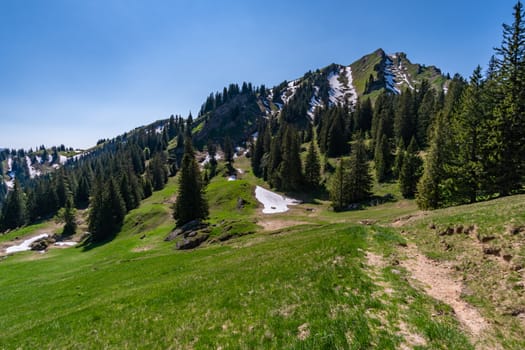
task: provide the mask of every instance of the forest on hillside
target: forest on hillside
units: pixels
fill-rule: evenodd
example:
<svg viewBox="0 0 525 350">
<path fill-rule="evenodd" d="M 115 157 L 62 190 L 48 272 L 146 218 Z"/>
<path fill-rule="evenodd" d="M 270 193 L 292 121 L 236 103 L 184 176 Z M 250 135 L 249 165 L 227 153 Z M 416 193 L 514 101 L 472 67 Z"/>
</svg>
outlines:
<svg viewBox="0 0 525 350">
<path fill-rule="evenodd" d="M 254 174 L 264 179 L 272 187 L 283 192 L 306 192 L 331 199 L 334 210 L 347 210 L 372 199 L 372 182 L 398 182 L 404 198 L 415 198 L 421 209 L 432 209 L 474 202 L 522 192 L 525 175 L 525 29 L 523 5 L 519 2 L 514 6 L 513 23 L 503 26 L 502 40 L 485 70 L 478 65 L 468 79 L 455 74 L 441 90 L 424 80 L 398 94 L 384 88 L 377 96 L 360 98 L 355 104 L 327 104 L 316 109 L 312 119 L 308 115 L 312 91 L 310 86 L 299 86 L 292 98 L 285 102 L 277 93 L 287 86 L 286 82 L 270 90 L 247 83 L 240 87 L 235 84 L 207 98 L 196 120 L 175 116 L 100 143 L 82 157 L 71 159 L 57 170 L 31 178 L 24 150 L 0 150 L 0 174 L 7 173 L 1 166 L 10 163 L 10 171 L 16 173 L 12 187 L 8 190 L 4 176 L 0 176 L 0 231 L 10 230 L 38 220 L 58 215 L 66 224 L 65 233 L 75 232 L 74 211 L 81 208 L 89 208 L 89 229 L 95 242 L 108 239 L 119 230 L 126 213 L 139 205 L 142 199 L 163 188 L 169 176 L 177 175 L 184 160 L 185 149 L 195 157 L 184 141 L 200 139 L 212 113 L 219 110 L 222 119 L 231 122 L 232 128 L 224 130 L 238 133 L 241 122 L 251 123 L 255 104 L 272 95 L 272 100 L 283 107 L 276 113 L 261 113 L 256 119 L 257 137 L 243 134 Z M 215 175 L 217 149 L 221 149 L 231 169 L 235 147 L 231 135 L 217 135 L 209 132 L 207 142 L 194 143 L 211 158 L 200 175 L 204 185 Z M 326 99 L 326 85 L 320 93 Z"/>
</svg>

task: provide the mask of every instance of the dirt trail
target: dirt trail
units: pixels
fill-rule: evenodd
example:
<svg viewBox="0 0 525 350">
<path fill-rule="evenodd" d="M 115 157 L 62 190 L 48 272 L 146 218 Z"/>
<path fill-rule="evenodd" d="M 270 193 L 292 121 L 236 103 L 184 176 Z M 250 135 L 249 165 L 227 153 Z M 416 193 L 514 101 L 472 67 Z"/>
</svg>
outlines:
<svg viewBox="0 0 525 350">
<path fill-rule="evenodd" d="M 444 263 L 438 263 L 431 260 L 419 253 L 415 245 L 411 244 L 406 248 L 408 259 L 400 264 L 409 271 L 413 278 L 423 283 L 426 293 L 436 299 L 452 307 L 459 322 L 476 338 L 481 336 L 483 331 L 489 326 L 488 322 L 484 319 L 476 309 L 461 299 L 462 282 L 451 275 L 451 265 Z"/>
</svg>

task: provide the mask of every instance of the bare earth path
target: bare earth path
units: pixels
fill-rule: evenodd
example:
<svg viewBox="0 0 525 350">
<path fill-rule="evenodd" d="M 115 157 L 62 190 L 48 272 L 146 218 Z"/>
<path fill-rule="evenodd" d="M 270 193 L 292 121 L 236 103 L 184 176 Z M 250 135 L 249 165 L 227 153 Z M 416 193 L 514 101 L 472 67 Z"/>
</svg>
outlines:
<svg viewBox="0 0 525 350">
<path fill-rule="evenodd" d="M 431 260 L 420 253 L 414 244 L 409 244 L 405 251 L 408 259 L 401 262 L 401 265 L 409 271 L 413 278 L 421 283 L 426 293 L 430 296 L 450 306 L 454 311 L 456 317 L 461 324 L 471 335 L 472 339 L 475 343 L 485 337 L 490 325 L 476 309 L 465 301 L 461 299 L 462 286 L 462 282 L 453 276 L 451 271 L 452 267 L 450 264 L 437 262 Z M 497 349 L 501 347 L 492 345 L 491 349 Z"/>
</svg>

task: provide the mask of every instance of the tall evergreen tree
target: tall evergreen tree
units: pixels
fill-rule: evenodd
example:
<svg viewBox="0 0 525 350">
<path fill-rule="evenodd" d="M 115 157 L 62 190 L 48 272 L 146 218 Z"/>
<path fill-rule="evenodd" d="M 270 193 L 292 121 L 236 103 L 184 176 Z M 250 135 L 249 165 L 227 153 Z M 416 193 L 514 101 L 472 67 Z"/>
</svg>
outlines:
<svg viewBox="0 0 525 350">
<path fill-rule="evenodd" d="M 408 144 L 415 131 L 415 112 L 414 99 L 411 90 L 407 88 L 400 96 L 398 100 L 397 107 L 395 112 L 394 127 L 395 138 L 397 139 L 402 138 L 406 145 Z"/>
<path fill-rule="evenodd" d="M 498 102 L 494 110 L 494 117 L 491 127 L 492 132 L 489 141 L 493 163 L 491 167 L 491 173 L 494 183 L 494 190 L 501 195 L 508 195 L 522 188 L 525 171 L 525 46 L 525 32 L 524 11 L 522 3 L 518 1 L 514 8 L 514 21 L 511 25 L 503 24 L 503 39 L 501 47 L 496 50 L 497 57 L 496 61 L 497 73 L 495 79 L 497 83 L 494 93 L 498 96 Z"/>
<path fill-rule="evenodd" d="M 289 126 L 285 126 L 285 129 L 283 137 L 282 152 L 282 160 L 279 166 L 278 173 L 280 179 L 278 188 L 285 191 L 292 190 L 298 190 L 301 186 L 303 182 L 302 170 L 302 166 L 300 158 L 300 142 L 299 135 L 293 127 Z"/>
<path fill-rule="evenodd" d="M 418 148 L 416 143 L 416 139 L 413 137 L 407 149 L 404 153 L 403 159 L 399 175 L 399 182 L 401 193 L 404 198 L 414 198 L 417 189 L 417 185 L 418 181 L 421 176 L 421 171 L 422 161 L 418 154 Z"/>
<path fill-rule="evenodd" d="M 319 158 L 317 153 L 314 138 L 310 142 L 308 150 L 305 161 L 304 170 L 304 176 L 306 185 L 311 189 L 315 189 L 319 186 L 321 177 L 320 170 L 320 163 Z"/>
<path fill-rule="evenodd" d="M 449 150 L 447 130 L 448 126 L 448 120 L 442 111 L 436 118 L 430 141 L 430 147 L 424 161 L 424 168 L 422 176 L 418 183 L 416 200 L 420 209 L 436 209 L 443 205 L 444 201 L 443 190 L 443 183 L 446 178 L 445 164 L 448 158 Z"/>
<path fill-rule="evenodd" d="M 383 182 L 387 179 L 390 174 L 392 159 L 391 152 L 389 144 L 386 135 L 383 134 L 379 142 L 376 144 L 374 154 L 374 165 L 375 169 L 376 177 L 379 182 Z"/>
<path fill-rule="evenodd" d="M 348 175 L 348 184 L 349 198 L 350 202 L 359 202 L 365 200 L 371 196 L 372 178 L 369 167 L 366 149 L 362 136 L 358 135 L 356 142 L 354 143 L 350 157 Z"/>
<path fill-rule="evenodd" d="M 329 191 L 331 205 L 336 212 L 344 210 L 350 203 L 349 198 L 349 188 L 347 171 L 345 169 L 344 163 L 342 159 L 340 159 L 337 165 L 334 175 L 332 176 Z"/>
<path fill-rule="evenodd" d="M 7 196 L 6 201 L 2 207 L 1 218 L 0 223 L 2 224 L 0 228 L 3 231 L 10 229 L 14 229 L 22 226 L 26 224 L 27 220 L 26 198 L 24 193 L 18 180 L 15 178 L 13 190 L 9 192 Z"/>
<path fill-rule="evenodd" d="M 225 161 L 231 165 L 232 161 L 233 163 L 234 155 L 234 148 L 231 140 L 229 136 L 226 136 L 224 140 L 223 150 L 225 159 Z"/>
<path fill-rule="evenodd" d="M 179 172 L 179 187 L 176 202 L 174 205 L 173 216 L 176 221 L 178 227 L 196 219 L 205 219 L 208 215 L 208 205 L 204 195 L 204 190 L 201 176 L 198 164 L 195 158 L 194 151 L 191 143 L 191 139 L 186 139 L 185 144 L 184 155 L 182 159 L 181 168 Z"/>
<path fill-rule="evenodd" d="M 456 161 L 455 169 L 457 186 L 460 192 L 457 196 L 466 197 L 467 202 L 474 203 L 481 188 L 482 179 L 484 172 L 484 160 L 485 156 L 483 149 L 486 142 L 486 131 L 488 130 L 487 119 L 486 104 L 484 100 L 483 83 L 481 71 L 481 67 L 479 65 L 474 71 L 469 83 L 468 87 L 464 90 L 460 106 L 454 116 L 453 123 L 454 137 L 459 146 L 458 151 L 454 154 Z"/>
</svg>

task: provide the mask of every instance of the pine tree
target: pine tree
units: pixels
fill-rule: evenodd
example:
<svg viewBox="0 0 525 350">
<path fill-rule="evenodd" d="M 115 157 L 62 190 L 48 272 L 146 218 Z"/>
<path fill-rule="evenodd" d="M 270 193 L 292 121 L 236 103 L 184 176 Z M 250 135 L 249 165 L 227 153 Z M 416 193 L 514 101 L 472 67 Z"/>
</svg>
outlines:
<svg viewBox="0 0 525 350">
<path fill-rule="evenodd" d="M 102 242 L 107 240 L 117 233 L 122 225 L 126 212 L 126 207 L 114 178 L 110 178 L 107 184 L 103 184 L 100 180 L 95 183 L 90 202 L 90 208 L 88 220 L 89 224 L 88 227 L 91 233 L 91 238 L 92 242 Z"/>
<path fill-rule="evenodd" d="M 251 162 L 252 170 L 255 176 L 261 176 L 263 171 L 262 166 L 262 159 L 264 155 L 264 147 L 266 132 L 266 122 L 259 127 L 257 140 L 256 139 L 253 151 L 251 155 Z"/>
<path fill-rule="evenodd" d="M 285 129 L 283 137 L 282 152 L 282 160 L 279 166 L 278 173 L 280 179 L 278 188 L 284 191 L 297 190 L 301 187 L 303 181 L 302 170 L 302 166 L 300 158 L 300 144 L 299 135 L 292 126 L 284 126 Z"/>
<path fill-rule="evenodd" d="M 448 158 L 449 149 L 448 140 L 448 136 L 446 132 L 448 125 L 448 121 L 444 113 L 440 112 L 436 118 L 430 141 L 430 146 L 424 162 L 424 168 L 422 176 L 418 183 L 416 200 L 420 209 L 436 209 L 443 205 L 445 200 L 443 193 L 443 184 L 446 178 L 445 164 Z"/>
<path fill-rule="evenodd" d="M 231 140 L 229 136 L 226 136 L 224 140 L 223 150 L 225 159 L 226 162 L 231 165 L 232 161 L 233 163 L 234 155 L 234 148 Z"/>
<path fill-rule="evenodd" d="M 377 181 L 383 182 L 387 179 L 390 174 L 391 166 L 391 152 L 389 144 L 386 135 L 383 134 L 379 142 L 376 144 L 374 154 L 374 162 Z"/>
<path fill-rule="evenodd" d="M 418 149 L 415 137 L 413 137 L 405 153 L 399 175 L 399 182 L 401 193 L 404 198 L 414 198 L 417 189 L 417 185 L 418 181 L 421 176 L 421 169 L 422 163 L 421 159 L 418 154 Z"/>
<path fill-rule="evenodd" d="M 304 170 L 304 176 L 306 185 L 311 189 L 314 189 L 319 187 L 321 177 L 320 170 L 320 163 L 318 155 L 316 150 L 315 141 L 312 139 L 310 142 L 308 150 L 305 161 Z"/>
<path fill-rule="evenodd" d="M 357 139 L 352 149 L 350 157 L 348 175 L 348 182 L 349 202 L 360 202 L 369 198 L 371 194 L 372 183 L 372 179 L 368 162 L 366 148 L 362 136 L 358 135 Z"/>
<path fill-rule="evenodd" d="M 0 222 L 2 226 L 0 230 L 4 231 L 10 229 L 14 229 L 22 226 L 27 223 L 27 215 L 26 200 L 25 195 L 17 178 L 16 180 L 15 178 L 13 190 L 9 192 L 5 202 L 2 208 L 1 218 Z"/>
<path fill-rule="evenodd" d="M 348 205 L 350 203 L 349 199 L 349 195 L 348 176 L 344 165 L 343 160 L 339 160 L 334 175 L 332 176 L 329 191 L 331 205 L 336 212 L 344 210 Z"/>
<path fill-rule="evenodd" d="M 401 95 L 399 98 L 395 114 L 394 125 L 394 131 L 396 139 L 402 138 L 406 145 L 408 143 L 415 132 L 415 116 L 414 103 L 413 96 L 410 89 L 409 91 L 408 87 Z"/>
<path fill-rule="evenodd" d="M 77 228 L 76 217 L 76 210 L 74 207 L 72 198 L 71 196 L 67 198 L 65 207 L 60 209 L 57 215 L 57 221 L 64 224 L 62 235 L 65 236 L 69 236 L 75 234 Z"/>
<path fill-rule="evenodd" d="M 208 215 L 208 205 L 204 195 L 204 189 L 198 164 L 196 160 L 191 142 L 191 139 L 186 139 L 184 153 L 179 174 L 179 186 L 176 203 L 174 205 L 173 217 L 176 220 L 177 226 L 181 226 L 193 220 L 199 219 L 200 220 L 205 219 Z"/>
<path fill-rule="evenodd" d="M 454 115 L 453 123 L 454 137 L 458 145 L 458 152 L 455 153 L 456 165 L 456 187 L 459 188 L 459 197 L 466 197 L 467 202 L 474 203 L 481 188 L 482 177 L 484 173 L 483 164 L 483 160 L 485 156 L 482 148 L 486 142 L 487 118 L 486 105 L 484 101 L 483 83 L 481 71 L 481 67 L 479 65 L 474 71 L 468 86 L 464 91 L 458 111 Z"/>
<path fill-rule="evenodd" d="M 494 160 L 490 170 L 494 183 L 494 190 L 503 196 L 508 195 L 522 188 L 525 171 L 525 46 L 525 32 L 524 11 L 522 3 L 518 1 L 514 8 L 514 21 L 512 25 L 503 24 L 503 39 L 501 47 L 496 50 L 497 57 L 496 62 L 497 73 L 495 78 L 496 82 L 496 90 L 492 92 L 497 95 L 499 100 L 494 110 L 494 118 L 490 128 L 492 132 L 489 142 L 491 152 L 490 156 Z"/>
<path fill-rule="evenodd" d="M 348 141 L 344 119 L 345 114 L 344 109 L 340 107 L 336 107 L 334 111 L 334 116 L 331 123 L 329 130 L 328 128 L 326 152 L 329 157 L 337 157 L 347 153 L 349 148 Z"/>
</svg>

